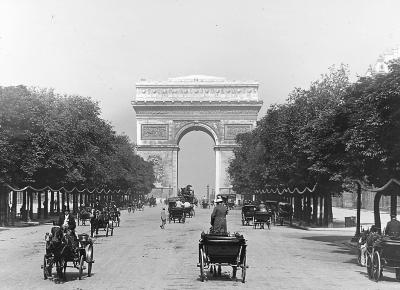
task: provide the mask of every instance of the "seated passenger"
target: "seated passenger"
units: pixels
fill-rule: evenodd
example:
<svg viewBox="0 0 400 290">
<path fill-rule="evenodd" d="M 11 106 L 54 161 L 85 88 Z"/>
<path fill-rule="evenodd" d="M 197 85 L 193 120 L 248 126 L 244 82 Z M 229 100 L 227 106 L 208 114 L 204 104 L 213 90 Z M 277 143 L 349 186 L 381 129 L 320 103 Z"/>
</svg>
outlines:
<svg viewBox="0 0 400 290">
<path fill-rule="evenodd" d="M 176 203 L 176 207 L 183 207 L 183 205 L 181 201 L 179 200 L 177 200 Z"/>
<path fill-rule="evenodd" d="M 267 209 L 263 201 L 261 201 L 257 208 L 257 211 L 264 212 L 268 211 L 267 210 Z"/>
<path fill-rule="evenodd" d="M 393 237 L 399 237 L 400 235 L 400 221 L 396 220 L 396 215 L 391 214 L 391 220 L 387 223 L 385 233 L 385 235 Z"/>
<path fill-rule="evenodd" d="M 185 208 L 190 208 L 191 206 L 191 204 L 190 203 L 186 201 L 186 203 L 185 201 L 183 205 L 184 207 Z"/>
</svg>

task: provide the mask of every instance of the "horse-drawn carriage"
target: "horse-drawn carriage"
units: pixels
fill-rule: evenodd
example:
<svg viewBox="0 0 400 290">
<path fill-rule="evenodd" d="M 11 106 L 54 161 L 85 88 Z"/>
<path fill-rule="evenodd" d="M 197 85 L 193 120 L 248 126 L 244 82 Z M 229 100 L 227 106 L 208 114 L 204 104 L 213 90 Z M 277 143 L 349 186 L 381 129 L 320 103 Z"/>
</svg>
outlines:
<svg viewBox="0 0 400 290">
<path fill-rule="evenodd" d="M 185 220 L 186 216 L 184 208 L 180 206 L 177 206 L 177 201 L 180 199 L 175 197 L 176 198 L 169 198 L 168 201 L 168 210 L 169 214 L 168 218 L 170 224 L 172 220 L 175 223 L 177 220 L 180 223 L 185 223 Z"/>
<path fill-rule="evenodd" d="M 152 207 L 156 207 L 156 198 L 154 197 L 150 197 L 149 200 L 149 206 Z"/>
<path fill-rule="evenodd" d="M 192 205 L 188 206 L 184 206 L 183 210 L 184 209 L 185 218 L 191 218 L 196 215 L 195 214 L 194 206 Z"/>
<path fill-rule="evenodd" d="M 381 239 L 377 240 L 370 249 L 367 249 L 367 260 L 366 262 L 368 277 L 373 280 L 377 282 L 380 280 L 383 275 L 383 268 L 390 268 L 395 270 L 396 276 L 396 280 L 400 280 L 400 238 L 395 238 L 386 236 Z"/>
<path fill-rule="evenodd" d="M 202 233 L 199 243 L 199 260 L 198 267 L 200 267 L 200 278 L 203 282 L 205 278 L 205 269 L 210 269 L 210 272 L 216 275 L 221 275 L 221 266 L 231 266 L 233 269 L 232 277 L 236 277 L 237 268 L 242 268 L 242 282 L 245 283 L 246 271 L 246 241 L 243 236 L 238 234 L 232 235 L 215 235 Z M 218 270 L 215 269 L 217 265 Z"/>
<path fill-rule="evenodd" d="M 397 198 L 390 198 L 390 213 L 391 221 L 388 222 L 386 227 L 382 232 L 380 212 L 380 200 L 382 195 L 391 196 L 391 197 L 399 195 L 397 191 L 384 191 L 393 181 L 399 185 L 398 181 L 394 180 L 390 180 L 385 186 L 378 190 L 376 192 L 374 199 L 374 223 L 369 230 L 360 232 L 360 228 L 357 229 L 358 235 L 354 236 L 358 238 L 358 263 L 363 266 L 366 260 L 367 274 L 370 279 L 377 282 L 382 278 L 384 268 L 394 269 L 396 280 L 400 282 L 400 239 L 399 222 L 396 218 L 397 214 Z M 360 227 L 360 220 L 357 221 L 358 227 Z M 360 211 L 360 202 L 357 210 Z"/>
<path fill-rule="evenodd" d="M 254 214 L 257 206 L 248 204 L 242 206 L 242 225 L 250 225 L 250 223 L 254 221 Z"/>
<path fill-rule="evenodd" d="M 202 203 L 202 208 L 204 209 L 208 209 L 210 206 L 209 202 L 207 200 L 203 200 Z"/>
<path fill-rule="evenodd" d="M 116 208 L 112 208 L 110 211 L 110 218 L 113 224 L 113 226 L 115 226 L 119 227 L 120 225 L 120 215 L 121 215 L 120 211 Z"/>
<path fill-rule="evenodd" d="M 136 206 L 136 210 L 140 211 L 144 211 L 144 204 L 142 202 L 138 202 Z"/>
<path fill-rule="evenodd" d="M 84 264 L 87 264 L 87 269 L 88 277 L 91 276 L 92 263 L 94 263 L 93 256 L 93 243 L 86 233 L 78 235 L 78 241 L 75 240 L 74 234 L 66 232 L 65 233 L 61 227 L 53 227 L 50 233 L 46 233 L 45 237 L 46 243 L 46 253 L 44 257 L 42 266 L 43 270 L 44 280 L 52 276 L 52 270 L 55 266 L 58 278 L 62 279 L 66 279 L 66 270 L 68 262 L 72 262 L 72 267 L 79 269 L 78 276 L 80 280 L 82 278 L 83 270 L 86 268 Z"/>
<path fill-rule="evenodd" d="M 89 222 L 91 218 L 91 207 L 81 207 L 77 215 L 77 224 L 80 225 L 86 225 L 86 222 Z"/>
<path fill-rule="evenodd" d="M 292 223 L 292 219 L 293 211 L 292 205 L 289 203 L 283 202 L 279 202 L 278 205 L 277 217 L 276 217 L 279 222 L 281 226 L 283 225 L 285 220 L 290 224 Z"/>
<path fill-rule="evenodd" d="M 254 222 L 253 226 L 255 230 L 259 225 L 260 229 L 264 229 L 265 227 L 265 225 L 266 223 L 269 230 L 270 228 L 272 214 L 271 211 L 265 210 L 267 211 L 262 211 L 256 210 L 254 213 Z"/>
<path fill-rule="evenodd" d="M 95 232 L 97 236 L 98 234 L 98 229 L 102 229 L 107 232 L 106 233 L 106 237 L 108 237 L 110 231 L 111 236 L 113 236 L 113 232 L 114 228 L 113 221 L 111 220 L 110 213 L 107 211 L 103 211 L 97 210 L 93 212 L 95 213 L 94 214 L 91 219 L 91 236 L 92 238 Z"/>
</svg>

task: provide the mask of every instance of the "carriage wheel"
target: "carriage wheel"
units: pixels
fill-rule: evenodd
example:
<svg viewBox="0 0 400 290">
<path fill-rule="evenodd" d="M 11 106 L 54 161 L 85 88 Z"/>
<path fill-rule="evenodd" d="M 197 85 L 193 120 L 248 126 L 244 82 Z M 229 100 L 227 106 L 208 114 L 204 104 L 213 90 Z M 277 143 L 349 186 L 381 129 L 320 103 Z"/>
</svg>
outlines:
<svg viewBox="0 0 400 290">
<path fill-rule="evenodd" d="M 185 216 L 183 216 L 182 221 L 182 223 L 185 223 Z"/>
<path fill-rule="evenodd" d="M 372 261 L 372 265 L 373 273 L 372 271 L 373 276 L 373 280 L 377 282 L 378 282 L 381 277 L 381 263 L 380 256 L 379 252 L 375 251 L 374 254 Z"/>
<path fill-rule="evenodd" d="M 91 275 L 91 272 L 93 260 L 93 246 L 91 245 L 89 245 L 86 251 L 86 261 L 88 265 L 88 277 L 92 276 Z"/>
<path fill-rule="evenodd" d="M 80 256 L 79 271 L 79 280 L 83 279 L 82 278 L 83 269 L 84 261 L 84 255 L 82 255 Z"/>
<path fill-rule="evenodd" d="M 106 227 L 106 237 L 108 237 L 109 228 L 109 224 L 107 222 Z"/>
<path fill-rule="evenodd" d="M 243 259 L 242 270 L 242 283 L 245 283 L 246 271 L 246 266 L 247 268 L 246 263 L 246 257 L 245 255 Z"/>
<path fill-rule="evenodd" d="M 244 226 L 245 222 L 242 216 L 242 226 Z"/>
<path fill-rule="evenodd" d="M 65 260 L 63 267 L 62 275 L 64 280 L 66 280 L 66 273 L 67 263 Z"/>
<path fill-rule="evenodd" d="M 368 278 L 371 279 L 372 279 L 372 262 L 371 255 L 367 253 L 366 265 Z"/>
<path fill-rule="evenodd" d="M 204 259 L 203 250 L 201 247 L 200 252 L 200 279 L 203 283 L 204 279 Z"/>
<path fill-rule="evenodd" d="M 221 270 L 221 265 L 218 265 L 218 276 L 221 276 L 222 268 Z"/>
<path fill-rule="evenodd" d="M 46 255 L 44 255 L 43 270 L 44 278 L 45 280 L 49 277 L 47 276 L 51 276 L 51 269 L 47 263 Z"/>
</svg>

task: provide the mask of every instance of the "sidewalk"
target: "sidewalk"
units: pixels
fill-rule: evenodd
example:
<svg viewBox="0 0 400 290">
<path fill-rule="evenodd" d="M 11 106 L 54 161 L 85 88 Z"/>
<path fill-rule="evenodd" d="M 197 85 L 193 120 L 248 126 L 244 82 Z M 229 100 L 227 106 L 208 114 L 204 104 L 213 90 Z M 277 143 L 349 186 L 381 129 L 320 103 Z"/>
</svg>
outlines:
<svg viewBox="0 0 400 290">
<path fill-rule="evenodd" d="M 10 222 L 10 225 L 2 227 L 3 226 L 0 226 L 0 230 L 5 229 L 16 228 L 23 227 L 36 226 L 44 224 L 52 224 L 53 222 L 53 220 L 57 220 L 58 218 L 58 216 L 49 216 L 49 217 L 45 219 L 43 218 L 38 219 L 34 219 L 30 221 L 23 221 L 19 219 L 15 220 L 13 226 Z"/>
<path fill-rule="evenodd" d="M 333 226 L 328 228 L 317 227 L 313 226 L 308 226 L 304 224 L 300 224 L 297 222 L 293 222 L 293 227 L 294 227 L 306 230 L 319 231 L 338 231 L 355 232 L 357 227 L 345 227 L 345 217 L 357 216 L 357 210 L 353 209 L 333 207 L 332 209 L 333 215 Z M 367 229 L 374 224 L 374 211 L 362 209 L 360 213 L 360 222 L 361 228 Z M 381 211 L 381 223 L 384 228 L 386 224 L 390 219 L 390 213 Z"/>
</svg>

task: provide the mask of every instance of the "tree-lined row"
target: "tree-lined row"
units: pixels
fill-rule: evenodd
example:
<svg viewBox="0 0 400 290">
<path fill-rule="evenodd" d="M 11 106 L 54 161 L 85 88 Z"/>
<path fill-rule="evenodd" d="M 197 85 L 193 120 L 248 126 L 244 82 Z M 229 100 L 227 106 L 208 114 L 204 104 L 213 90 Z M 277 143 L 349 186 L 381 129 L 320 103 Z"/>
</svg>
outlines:
<svg viewBox="0 0 400 290">
<path fill-rule="evenodd" d="M 145 161 L 134 153 L 134 146 L 126 135 L 117 135 L 111 125 L 100 117 L 100 110 L 98 104 L 87 98 L 76 96 L 59 95 L 50 90 L 29 89 L 24 86 L 15 87 L 0 87 L 0 183 L 6 183 L 19 187 L 30 185 L 37 187 L 49 185 L 53 187 L 103 188 L 127 190 L 144 194 L 150 192 L 153 186 L 154 178 L 152 164 Z"/>
<path fill-rule="evenodd" d="M 238 147 L 229 168 L 234 190 L 241 193 L 253 193 L 257 190 L 268 188 L 302 188 L 318 184 L 316 194 L 296 196 L 295 213 L 304 212 L 304 207 L 310 216 L 309 206 L 313 204 L 312 219 L 316 222 L 318 203 L 323 201 L 326 209 L 331 209 L 331 196 L 342 192 L 344 188 L 354 180 L 360 180 L 371 185 L 381 185 L 391 178 L 400 176 L 400 61 L 396 60 L 390 67 L 390 72 L 369 77 L 361 77 L 354 83 L 350 82 L 347 66 L 332 67 L 328 74 L 323 75 L 320 80 L 313 82 L 308 89 L 295 89 L 284 104 L 271 106 L 253 131 L 237 136 Z M 325 224 L 330 217 L 331 211 L 325 209 Z"/>
</svg>

